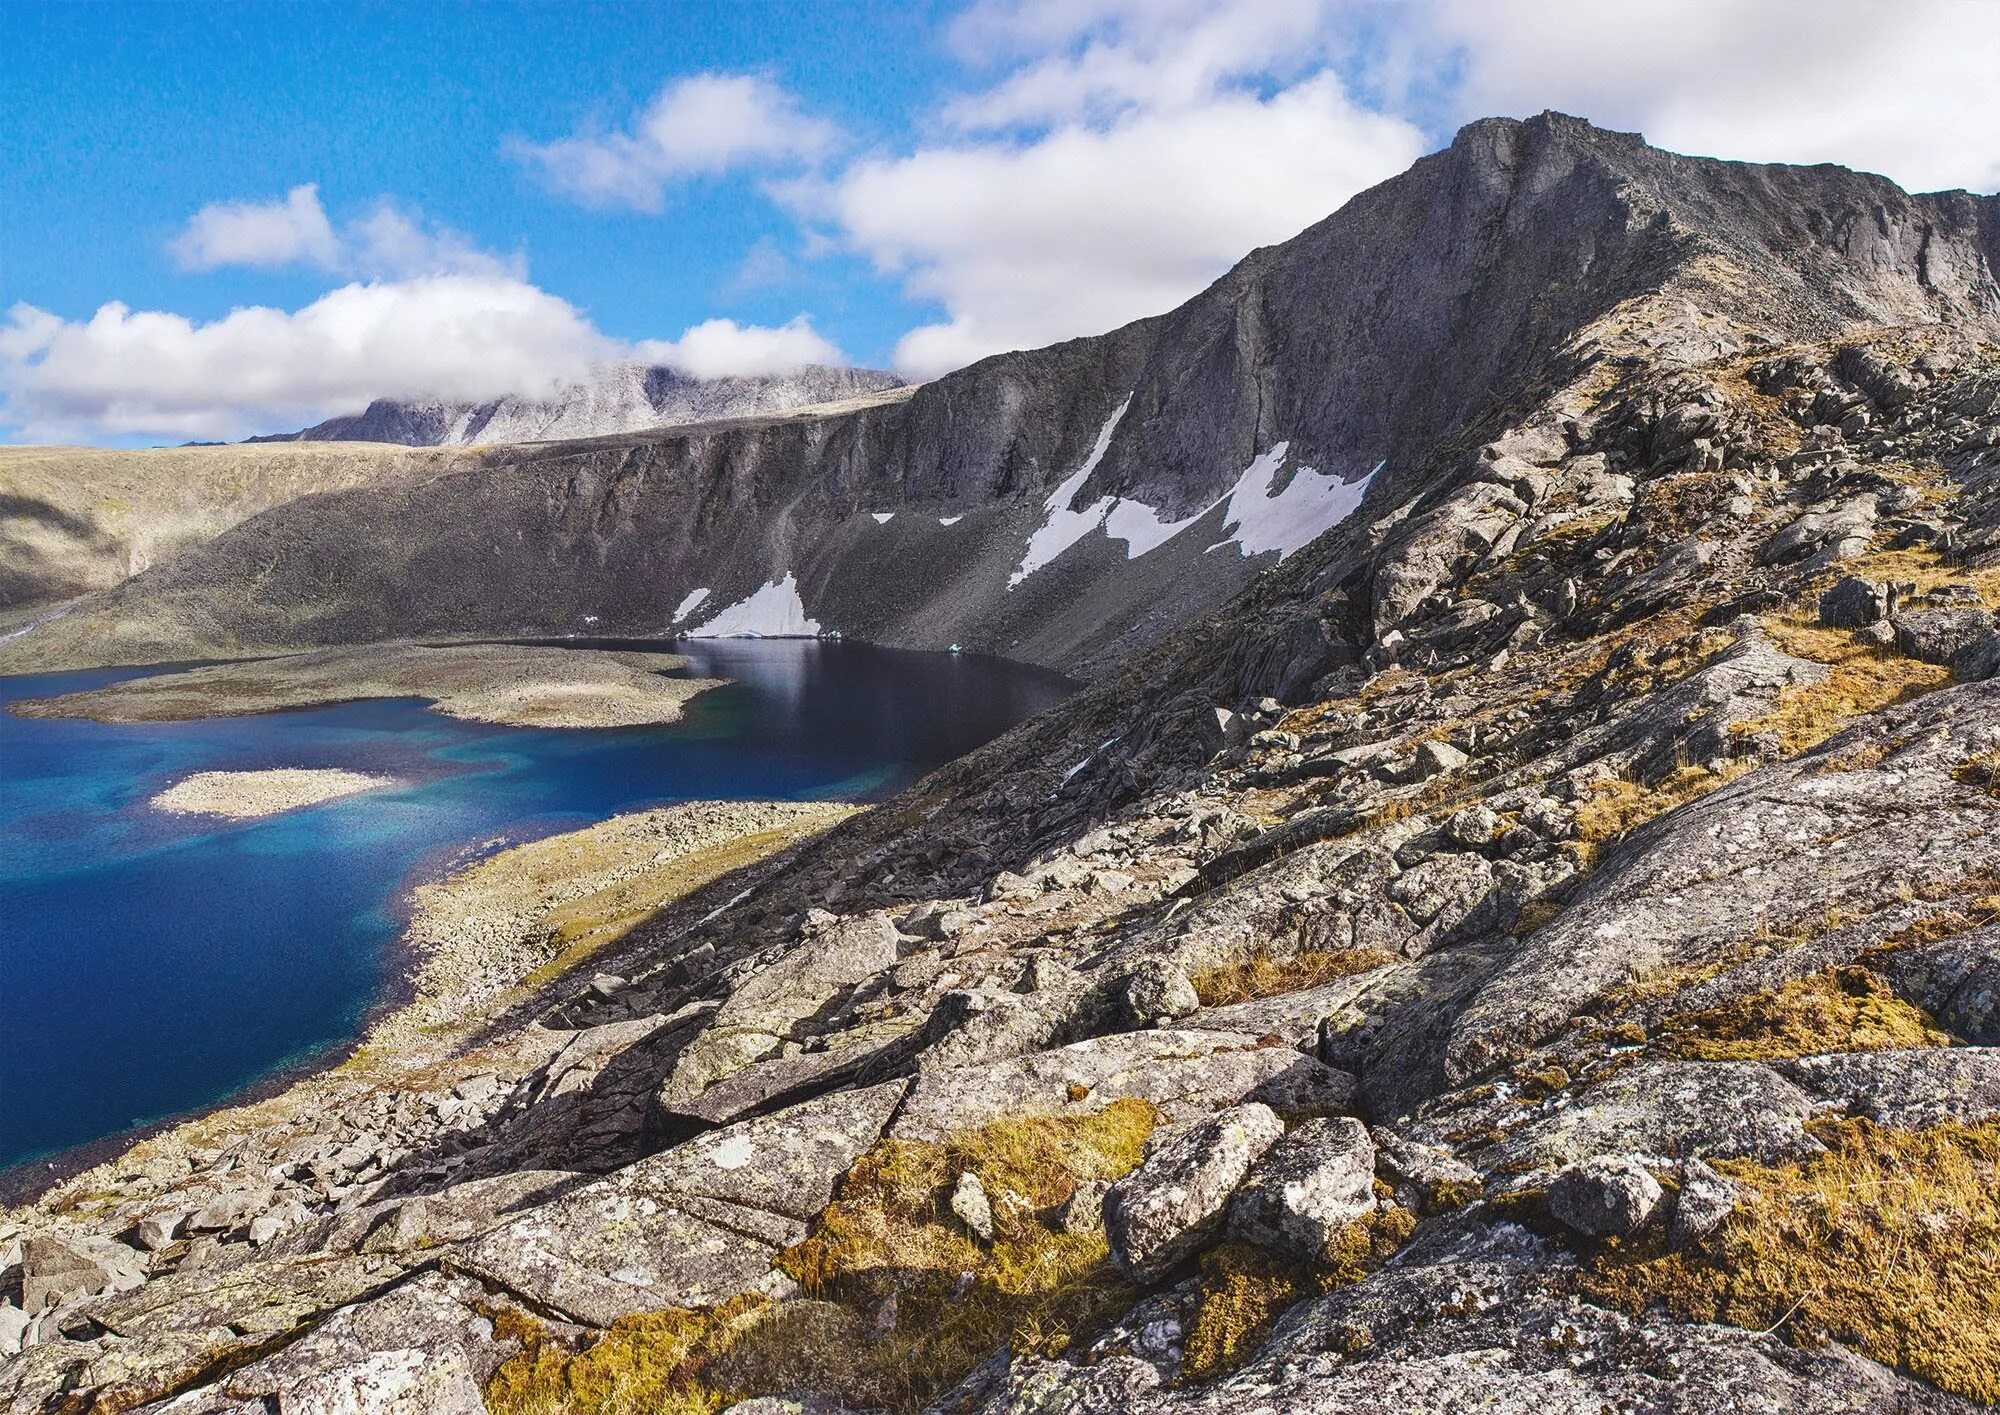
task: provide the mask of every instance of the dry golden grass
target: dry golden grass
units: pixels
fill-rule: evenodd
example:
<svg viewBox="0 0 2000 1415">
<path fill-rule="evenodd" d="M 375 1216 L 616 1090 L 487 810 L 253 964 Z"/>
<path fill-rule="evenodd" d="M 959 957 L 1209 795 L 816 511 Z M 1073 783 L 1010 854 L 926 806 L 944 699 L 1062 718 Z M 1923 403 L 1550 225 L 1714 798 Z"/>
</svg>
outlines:
<svg viewBox="0 0 2000 1415">
<path fill-rule="evenodd" d="M 1230 1241 L 1202 1255 L 1193 1317 L 1184 1346 L 1183 1378 L 1196 1382 L 1212 1380 L 1238 1368 L 1262 1346 L 1278 1316 L 1300 1299 L 1356 1283 L 1386 1262 L 1408 1241 L 1417 1223 L 1416 1215 L 1398 1206 L 1362 1217 L 1343 1227 L 1313 1265 L 1297 1264 L 1255 1246 Z"/>
<path fill-rule="evenodd" d="M 1769 1167 L 1745 1160 L 1714 1162 L 1744 1193 L 1724 1226 L 1690 1249 L 1670 1253 L 1657 1235 L 1595 1255 L 1580 1277 L 1586 1295 L 1632 1312 L 1659 1305 L 1679 1321 L 1723 1323 L 1751 1330 L 1780 1330 L 1796 1345 L 1838 1341 L 1956 1395 L 1987 1403 L 2000 1402 L 2000 1123 L 1946 1124 L 1920 1131 L 1897 1130 L 1862 1120 L 1837 1120 L 1812 1126 L 1827 1152 L 1800 1162 Z"/>
<path fill-rule="evenodd" d="M 1661 1027 L 1664 1048 L 1675 1057 L 1704 1060 L 1743 1060 L 1788 1058 L 1835 1050 L 1854 1051 L 1950 1045 L 1951 1037 L 1935 1028 L 1928 1014 L 1897 996 L 1880 977 L 1864 967 L 1844 966 L 1798 979 L 1777 989 L 1756 991 L 1709 1009 L 1676 1015 Z"/>
<path fill-rule="evenodd" d="M 493 1415 L 707 1415 L 744 1395 L 806 1388 L 831 1394 L 851 1405 L 911 1412 L 953 1385 L 1001 1347 L 1051 1357 L 1131 1304 L 1138 1293 L 1112 1269 L 1102 1233 L 1065 1234 L 1050 1213 L 1084 1181 L 1120 1178 L 1138 1165 L 1158 1114 L 1144 1101 L 1121 1099 L 1091 1117 L 1015 1116 L 938 1143 L 885 1141 L 851 1167 L 838 1200 L 823 1213 L 809 1238 L 780 1255 L 779 1265 L 805 1287 L 806 1300 L 778 1302 L 747 1296 L 707 1311 L 662 1311 L 623 1318 L 583 1352 L 567 1351 L 532 1322 L 511 1315 L 505 1334 L 523 1341 L 523 1350 L 497 1370 L 486 1391 Z M 946 1197 L 959 1173 L 977 1172 L 993 1204 L 996 1237 L 990 1248 L 977 1243 L 949 1215 Z M 885 1301 L 893 1301 L 893 1324 L 878 1330 Z"/>
<path fill-rule="evenodd" d="M 1650 786 L 1620 778 L 1591 782 L 1589 797 L 1578 803 L 1575 813 L 1577 856 L 1587 864 L 1604 845 L 1664 813 L 1709 793 L 1750 768 L 1734 764 L 1719 772 L 1699 766 L 1682 766 Z"/>
<path fill-rule="evenodd" d="M 1204 1006 L 1220 1006 L 1287 994 L 1365 972 L 1397 961 L 1396 955 L 1374 947 L 1328 950 L 1308 950 L 1281 959 L 1261 949 L 1249 958 L 1200 972 L 1190 980 Z"/>
<path fill-rule="evenodd" d="M 1014 1116 L 940 1144 L 890 1141 L 875 1147 L 850 1170 L 839 1200 L 824 1213 L 810 1238 L 781 1255 L 780 1264 L 808 1292 L 860 1314 L 872 1314 L 893 1295 L 898 1316 L 893 1329 L 871 1344 L 867 1361 L 827 1386 L 849 1403 L 913 1410 L 954 1384 L 1001 1346 L 1042 1356 L 1057 1355 L 1130 1304 L 1137 1294 L 1112 1268 L 1102 1232 L 1063 1233 L 1051 1214 L 1084 1181 L 1117 1179 L 1137 1167 L 1158 1115 L 1146 1102 L 1123 1098 L 1090 1117 Z M 949 1215 L 945 1198 L 959 1173 L 977 1173 L 993 1206 L 996 1235 L 990 1248 L 976 1243 Z"/>
<path fill-rule="evenodd" d="M 702 1378 L 707 1364 L 730 1344 L 747 1318 L 765 1299 L 748 1297 L 707 1312 L 674 1310 L 637 1314 L 619 1319 L 590 1347 L 575 1353 L 549 1338 L 541 1325 L 512 1314 L 496 1319 L 496 1335 L 522 1341 L 522 1350 L 495 1370 L 484 1390 L 490 1415 L 569 1415 L 576 1411 L 598 1415 L 712 1415 L 730 1403 L 729 1395 L 711 1389 Z"/>
<path fill-rule="evenodd" d="M 1794 656 L 1828 665 L 1831 671 L 1824 682 L 1785 688 L 1770 713 L 1734 725 L 1732 731 L 1741 736 L 1773 733 L 1786 757 L 1811 749 L 1861 717 L 1947 685 L 1952 677 L 1946 668 L 1903 657 L 1854 637 L 1850 632 L 1772 620 L 1763 627 L 1778 648 Z"/>
</svg>

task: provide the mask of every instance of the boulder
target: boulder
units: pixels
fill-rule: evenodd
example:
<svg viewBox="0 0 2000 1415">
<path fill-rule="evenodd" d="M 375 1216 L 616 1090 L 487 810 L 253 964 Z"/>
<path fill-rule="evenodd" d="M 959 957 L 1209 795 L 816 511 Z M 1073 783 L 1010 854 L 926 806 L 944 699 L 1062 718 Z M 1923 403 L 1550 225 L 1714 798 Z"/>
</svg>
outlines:
<svg viewBox="0 0 2000 1415">
<path fill-rule="evenodd" d="M 1447 742 L 1436 740 L 1428 740 L 1418 745 L 1410 772 L 1411 779 L 1420 780 L 1461 771 L 1470 761 L 1469 755 Z"/>
<path fill-rule="evenodd" d="M 154 1214 L 140 1221 L 134 1230 L 134 1236 L 140 1247 L 152 1252 L 160 1251 L 171 1244 L 189 1216 L 185 1211 Z"/>
<path fill-rule="evenodd" d="M 8 1301 L 0 1300 L 0 1357 L 17 1355 L 22 1350 L 24 1338 L 34 1319 Z"/>
<path fill-rule="evenodd" d="M 1995 629 L 1994 616 L 1982 608 L 1932 608 L 1901 612 L 1893 620 L 1898 650 L 1907 656 L 1938 665 L 1950 665 L 1955 657 L 1974 646 Z"/>
<path fill-rule="evenodd" d="M 2000 629 L 1993 629 L 1976 637 L 1959 649 L 1949 660 L 1949 665 L 1955 677 L 1962 682 L 1981 682 L 2000 677 Z"/>
<path fill-rule="evenodd" d="M 994 1237 L 994 1225 L 991 1204 L 981 1181 L 976 1173 L 967 1170 L 959 1175 L 949 1199 L 951 1212 L 973 1236 L 983 1243 L 991 1243 Z"/>
<path fill-rule="evenodd" d="M 1699 1158 L 1690 1158 L 1681 1166 L 1678 1192 L 1668 1230 L 1670 1241 L 1677 1249 L 1698 1242 L 1721 1225 L 1734 1209 L 1739 1195 L 1738 1187 Z"/>
<path fill-rule="evenodd" d="M 21 1273 L 22 1309 L 31 1316 L 73 1299 L 134 1288 L 144 1281 L 144 1268 L 136 1253 L 124 1249 L 129 1261 L 109 1250 L 119 1247 L 100 1240 L 87 1244 L 46 1236 L 27 1237 L 22 1246 Z"/>
<path fill-rule="evenodd" d="M 1167 1140 L 1133 1173 L 1112 1186 L 1104 1198 L 1104 1222 L 1113 1262 L 1129 1277 L 1143 1283 L 1157 1282 L 1222 1228 L 1232 1196 L 1254 1164 L 1284 1133 L 1282 1123 L 1269 1107 L 1254 1103 L 1226 1110 Z"/>
<path fill-rule="evenodd" d="M 1662 1198 L 1662 1188 L 1656 1179 L 1637 1159 L 1627 1156 L 1598 1156 L 1573 1165 L 1559 1173 L 1547 1192 L 1549 1213 L 1574 1232 L 1593 1238 L 1630 1235 L 1645 1225 Z"/>
<path fill-rule="evenodd" d="M 1200 1000 L 1190 979 L 1181 968 L 1164 959 L 1150 959 L 1140 964 L 1127 979 L 1124 990 L 1126 1010 L 1133 1021 L 1141 1026 L 1183 1018 L 1200 1008 Z"/>
<path fill-rule="evenodd" d="M 878 1139 L 904 1093 L 904 1081 L 834 1095 L 710 1132 L 566 1194 L 484 1235 L 459 1253 L 456 1266 L 576 1321 L 602 1326 L 627 1313 L 677 1306 L 713 1305 L 739 1293 L 783 1291 L 790 1282 L 772 1269 L 778 1251 L 805 1238 L 809 1221 L 831 1202 L 838 1179 Z"/>
<path fill-rule="evenodd" d="M 1309 1263 L 1317 1259 L 1340 1228 L 1375 1209 L 1374 1180 L 1375 1147 L 1366 1128 L 1358 1119 L 1312 1119 L 1293 1128 L 1257 1161 L 1232 1203 L 1228 1226 L 1237 1237 Z"/>
<path fill-rule="evenodd" d="M 1093 1114 L 1121 1097 L 1143 1099 L 1158 1107 L 1169 1124 L 1196 1120 L 1251 1099 L 1289 1107 L 1303 1096 L 1322 1109 L 1339 1109 L 1352 1102 L 1353 1077 L 1287 1047 L 1261 1044 L 1259 1037 L 1223 1031 L 1163 1028 L 1105 1036 L 984 1065 L 922 1068 L 891 1130 L 891 1138 L 935 1141 L 1006 1115 L 1029 1111 L 1068 1117 Z"/>
<path fill-rule="evenodd" d="M 1818 602 L 1818 618 L 1821 625 L 1832 628 L 1861 628 L 1885 619 L 1889 608 L 1889 598 L 1886 586 L 1857 576 L 1849 575 L 1843 577 L 1821 595 Z"/>
</svg>

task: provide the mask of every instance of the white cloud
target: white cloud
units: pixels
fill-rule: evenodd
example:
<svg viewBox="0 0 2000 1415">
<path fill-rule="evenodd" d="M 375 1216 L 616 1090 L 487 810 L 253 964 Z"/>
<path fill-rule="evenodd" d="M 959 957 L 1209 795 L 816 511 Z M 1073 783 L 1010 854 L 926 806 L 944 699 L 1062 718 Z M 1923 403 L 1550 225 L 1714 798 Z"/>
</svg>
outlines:
<svg viewBox="0 0 2000 1415">
<path fill-rule="evenodd" d="M 224 439 L 299 426 L 339 412 L 357 411 L 375 398 L 476 402 L 511 394 L 535 399 L 587 376 L 599 362 L 633 359 L 668 363 L 697 377 L 774 374 L 808 363 L 845 364 L 847 359 L 802 316 L 774 329 L 710 319 L 674 341 L 631 344 L 607 337 L 570 303 L 522 281 L 499 275 L 439 275 L 344 286 L 295 311 L 249 306 L 204 324 L 170 313 L 106 304 L 87 320 L 66 320 L 24 303 L 13 306 L 0 330 L 0 423 L 30 441 L 101 440 L 105 438 Z"/>
<path fill-rule="evenodd" d="M 294 187 L 282 200 L 216 203 L 202 207 L 169 247 L 184 269 L 209 270 L 231 266 L 274 268 L 303 264 L 334 273 L 379 280 L 450 274 L 525 278 L 525 261 L 519 256 L 501 257 L 482 250 L 465 235 L 381 199 L 369 213 L 335 232 L 313 183 Z"/>
<path fill-rule="evenodd" d="M 1412 28 L 1400 38 L 1417 49 L 1417 71 L 1449 63 L 1461 74 L 1450 101 L 1458 118 L 1562 109 L 1601 124 L 1639 130 L 1654 144 L 1680 151 L 1754 161 L 1830 162 L 1883 173 L 1913 191 L 1962 186 L 1987 192 L 2000 185 L 2000 106 L 1994 80 L 2000 72 L 2000 8 L 1973 0 L 1904 0 L 1889 6 L 1870 0 L 1639 0 L 1610 6 L 1590 0 L 1437 0 L 1407 13 Z"/>
<path fill-rule="evenodd" d="M 803 313 L 779 327 L 745 326 L 724 318 L 714 318 L 693 326 L 675 341 L 644 341 L 635 348 L 638 356 L 653 362 L 667 364 L 695 378 L 763 376 L 785 373 L 806 364 L 845 365 L 848 361 L 840 349 L 817 332 Z"/>
<path fill-rule="evenodd" d="M 669 182 L 749 167 L 793 166 L 823 154 L 838 137 L 833 124 L 805 113 L 794 96 L 769 79 L 755 74 L 701 73 L 666 84 L 638 116 L 629 132 L 579 133 L 544 144 L 517 142 L 509 149 L 516 157 L 539 168 L 550 187 L 591 204 L 659 211 Z"/>
<path fill-rule="evenodd" d="M 170 248 L 183 269 L 206 270 L 226 266 L 278 267 L 302 262 L 331 269 L 339 262 L 339 244 L 318 197 L 316 185 L 306 184 L 292 188 L 283 199 L 269 202 L 242 201 L 202 206 Z"/>
<path fill-rule="evenodd" d="M 0 332 L 0 419 L 31 440 L 147 435 L 175 438 L 227 438 L 312 420 L 333 411 L 357 409 L 377 396 L 477 400 L 513 393 L 537 397 L 585 373 L 593 362 L 626 354 L 567 302 L 525 283 L 503 278 L 455 275 L 342 286 L 295 312 L 251 306 L 199 325 L 179 315 L 106 304 L 87 320 L 64 320 L 24 304 L 15 305 Z"/>
<path fill-rule="evenodd" d="M 1363 188 L 1404 168 L 1425 145 L 1413 125 L 1356 108 L 1332 73 L 1321 72 L 1269 94 L 1222 88 L 1199 100 L 1137 107 L 1107 122 L 1063 121 L 1038 136 L 952 143 L 852 165 L 827 186 L 794 198 L 832 219 L 849 245 L 867 254 L 881 271 L 901 273 L 907 294 L 941 302 L 948 318 L 914 330 L 899 343 L 894 361 L 905 372 L 926 378 L 989 353 L 1099 332 L 1170 308 L 1195 293 L 1255 246 L 1289 238 Z"/>
</svg>

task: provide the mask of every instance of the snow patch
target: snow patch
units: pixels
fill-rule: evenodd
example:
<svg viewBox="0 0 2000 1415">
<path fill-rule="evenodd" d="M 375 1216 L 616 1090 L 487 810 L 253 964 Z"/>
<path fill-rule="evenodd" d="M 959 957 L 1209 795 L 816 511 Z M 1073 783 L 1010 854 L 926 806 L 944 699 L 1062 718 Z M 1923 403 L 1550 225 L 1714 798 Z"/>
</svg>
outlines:
<svg viewBox="0 0 2000 1415">
<path fill-rule="evenodd" d="M 1226 497 L 1225 529 L 1245 557 L 1275 551 L 1282 561 L 1351 515 L 1359 506 L 1371 482 L 1387 463 L 1380 461 L 1366 477 L 1351 483 L 1300 465 L 1283 491 L 1272 492 L 1290 445 L 1282 441 L 1253 460 Z"/>
<path fill-rule="evenodd" d="M 939 526 L 948 527 L 956 524 L 963 519 L 963 514 L 946 517 L 941 516 L 937 518 Z"/>
<path fill-rule="evenodd" d="M 686 618 L 697 609 L 708 599 L 710 592 L 707 588 L 697 588 L 688 594 L 680 603 L 674 612 L 672 622 L 677 624 Z"/>
<path fill-rule="evenodd" d="M 816 637 L 821 631 L 820 623 L 807 615 L 793 574 L 787 573 L 782 580 L 769 583 L 744 600 L 729 606 L 690 633 L 693 638 L 763 637 Z"/>
<path fill-rule="evenodd" d="M 1102 500 L 1080 512 L 1068 509 L 1108 450 L 1109 443 L 1130 402 L 1129 395 L 1106 421 L 1083 465 L 1049 494 L 1044 522 L 1031 536 L 1022 561 L 1009 578 L 1010 590 L 1101 524 L 1108 509 L 1108 501 Z"/>
<path fill-rule="evenodd" d="M 878 525 L 887 525 L 893 518 L 896 513 L 891 512 L 887 513 L 869 513 Z"/>
</svg>

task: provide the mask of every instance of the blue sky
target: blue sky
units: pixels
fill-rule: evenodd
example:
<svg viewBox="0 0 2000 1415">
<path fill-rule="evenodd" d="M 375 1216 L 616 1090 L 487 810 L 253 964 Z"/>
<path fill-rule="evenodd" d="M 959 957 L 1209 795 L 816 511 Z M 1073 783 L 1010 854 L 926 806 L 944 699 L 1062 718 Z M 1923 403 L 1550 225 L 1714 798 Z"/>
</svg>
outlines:
<svg viewBox="0 0 2000 1415">
<path fill-rule="evenodd" d="M 908 4 L 61 4 L 11 0 L 0 22 L 0 439 L 126 443 L 228 437 L 294 426 L 385 396 L 470 398 L 543 391 L 606 357 L 647 357 L 701 373 L 764 372 L 806 359 L 852 361 L 928 377 L 985 354 L 1100 330 L 1178 303 L 1255 245 L 1282 239 L 1438 144 L 1469 117 L 1561 108 L 1683 150 L 1765 160 L 1845 160 L 1921 188 L 2000 184 L 2000 5 L 1985 1 L 1640 0 L 1618 7 L 1568 0 L 977 0 Z"/>
</svg>

